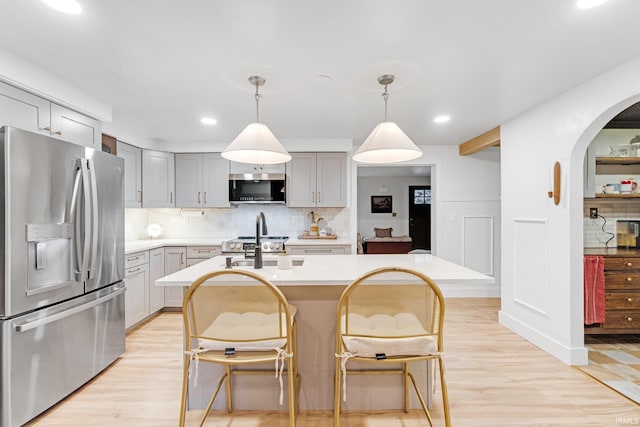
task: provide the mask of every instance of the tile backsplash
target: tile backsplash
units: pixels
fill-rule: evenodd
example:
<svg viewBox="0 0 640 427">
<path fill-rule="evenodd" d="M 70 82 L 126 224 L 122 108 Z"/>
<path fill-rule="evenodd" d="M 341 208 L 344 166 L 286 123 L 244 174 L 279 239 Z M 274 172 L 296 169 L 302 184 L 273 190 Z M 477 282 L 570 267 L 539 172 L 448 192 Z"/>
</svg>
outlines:
<svg viewBox="0 0 640 427">
<path fill-rule="evenodd" d="M 584 204 L 583 220 L 584 238 L 584 247 L 617 247 L 616 230 L 616 220 L 623 219 L 636 219 L 640 220 L 640 201 L 630 200 L 621 200 L 617 201 L 598 199 L 585 199 Z M 596 219 L 590 219 L 589 214 L 589 208 L 597 208 L 600 216 Z"/>
<path fill-rule="evenodd" d="M 329 227 L 340 237 L 349 237 L 349 208 L 289 208 L 283 205 L 239 205 L 235 208 L 207 209 L 201 210 L 205 215 L 191 216 L 185 216 L 188 210 L 176 209 L 125 209 L 125 240 L 130 241 L 148 238 L 146 230 L 148 224 L 157 223 L 162 227 L 162 238 L 202 238 L 213 237 L 217 238 L 236 237 L 240 235 L 255 235 L 256 229 L 256 217 L 260 211 L 264 212 L 268 229 L 270 235 L 286 235 L 294 237 L 309 229 L 309 221 L 306 215 L 312 210 L 326 221 L 321 223 L 321 227 Z"/>
</svg>

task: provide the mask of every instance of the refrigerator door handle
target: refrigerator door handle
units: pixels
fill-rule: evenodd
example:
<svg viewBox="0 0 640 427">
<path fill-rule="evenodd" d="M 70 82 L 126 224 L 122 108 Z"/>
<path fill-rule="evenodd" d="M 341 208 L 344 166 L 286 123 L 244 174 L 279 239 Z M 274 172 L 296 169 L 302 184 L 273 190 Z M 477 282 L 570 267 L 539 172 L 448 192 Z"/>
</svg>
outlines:
<svg viewBox="0 0 640 427">
<path fill-rule="evenodd" d="M 88 163 L 87 159 L 81 159 L 81 163 L 84 197 L 85 202 L 84 205 L 84 234 L 83 251 L 81 270 L 81 279 L 83 282 L 88 279 L 87 275 L 88 269 L 88 264 L 90 252 L 91 230 L 91 205 L 90 207 L 91 193 L 89 175 Z"/>
<path fill-rule="evenodd" d="M 88 278 L 94 278 L 96 274 L 97 253 L 98 245 L 98 215 L 99 211 L 98 206 L 97 183 L 94 161 L 91 159 L 87 159 L 91 183 L 91 203 L 90 207 L 91 213 L 91 254 Z"/>
<path fill-rule="evenodd" d="M 72 223 L 74 227 L 73 238 L 74 247 L 75 265 L 72 266 L 72 270 L 77 281 L 82 280 L 81 275 L 82 260 L 81 251 L 81 241 L 80 218 L 78 210 L 80 194 L 80 186 L 82 175 L 81 176 L 82 170 L 81 165 L 82 159 L 79 159 L 79 162 L 76 166 L 76 170 L 69 208 L 69 217 L 68 222 Z"/>
<path fill-rule="evenodd" d="M 117 296 L 125 292 L 126 288 L 123 287 L 113 292 L 89 302 L 52 315 L 21 324 L 15 325 L 16 332 L 25 332 L 50 323 L 60 320 L 86 310 L 104 303 L 104 302 Z"/>
</svg>

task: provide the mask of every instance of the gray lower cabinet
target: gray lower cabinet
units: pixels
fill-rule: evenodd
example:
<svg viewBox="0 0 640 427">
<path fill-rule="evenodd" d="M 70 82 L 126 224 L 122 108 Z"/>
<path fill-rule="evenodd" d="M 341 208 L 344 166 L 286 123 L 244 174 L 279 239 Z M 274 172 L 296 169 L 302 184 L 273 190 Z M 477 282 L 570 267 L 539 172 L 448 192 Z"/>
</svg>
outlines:
<svg viewBox="0 0 640 427">
<path fill-rule="evenodd" d="M 347 254 L 351 254 L 351 245 L 296 245 L 294 246 L 287 246 L 286 249 L 289 254 L 294 255 L 326 255 Z"/>
<path fill-rule="evenodd" d="M 213 257 L 218 256 L 222 254 L 221 250 L 221 246 L 191 246 L 187 248 L 187 267 L 190 267 L 194 265 L 202 262 Z"/>
<path fill-rule="evenodd" d="M 129 328 L 143 320 L 149 315 L 149 276 L 148 251 L 136 253 L 125 256 L 125 284 L 126 288 L 125 297 L 125 328 Z"/>
<path fill-rule="evenodd" d="M 165 267 L 164 269 L 165 253 L 164 248 L 158 248 L 149 251 L 149 276 L 150 280 L 149 293 L 149 314 L 153 314 L 165 307 L 165 287 L 155 286 L 155 281 L 165 276 Z"/>
<path fill-rule="evenodd" d="M 185 268 L 187 265 L 186 247 L 164 247 L 165 256 L 164 254 L 165 260 L 164 266 L 165 272 L 165 276 Z M 184 291 L 183 287 L 166 287 L 164 292 L 165 298 L 165 307 L 182 307 Z"/>
</svg>

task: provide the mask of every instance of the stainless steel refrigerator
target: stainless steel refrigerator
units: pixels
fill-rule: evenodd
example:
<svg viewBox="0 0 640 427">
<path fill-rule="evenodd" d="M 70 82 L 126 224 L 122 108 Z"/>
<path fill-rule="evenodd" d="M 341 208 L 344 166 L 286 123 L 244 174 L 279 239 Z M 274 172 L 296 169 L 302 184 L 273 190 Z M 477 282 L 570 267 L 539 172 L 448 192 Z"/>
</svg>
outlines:
<svg viewBox="0 0 640 427">
<path fill-rule="evenodd" d="M 117 359 L 125 351 L 124 322 L 124 249 L 123 160 L 115 156 L 27 131 L 5 126 L 0 129 L 0 190 L 3 194 L 0 209 L 0 234 L 3 243 L 0 247 L 0 334 L 2 369 L 0 375 L 0 389 L 2 396 L 1 427 L 19 426 L 41 413 L 85 383 Z"/>
</svg>

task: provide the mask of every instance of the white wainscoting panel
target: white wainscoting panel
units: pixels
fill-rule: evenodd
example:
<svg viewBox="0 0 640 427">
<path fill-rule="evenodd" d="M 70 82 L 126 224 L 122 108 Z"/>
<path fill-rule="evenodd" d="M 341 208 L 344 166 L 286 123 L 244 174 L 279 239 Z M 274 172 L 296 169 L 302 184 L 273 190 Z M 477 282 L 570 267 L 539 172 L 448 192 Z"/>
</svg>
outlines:
<svg viewBox="0 0 640 427">
<path fill-rule="evenodd" d="M 547 274 L 548 268 L 548 228 L 546 219 L 531 219 L 515 218 L 513 226 L 514 249 L 513 260 L 513 294 L 515 302 L 540 314 L 547 315 L 548 308 L 547 304 L 548 292 Z"/>
<path fill-rule="evenodd" d="M 462 264 L 466 267 L 484 274 L 493 276 L 494 272 L 494 216 L 463 216 L 463 240 L 462 244 L 463 250 L 463 260 Z"/>
</svg>

